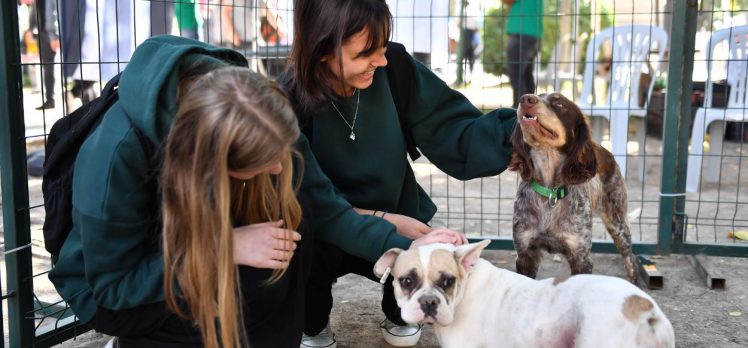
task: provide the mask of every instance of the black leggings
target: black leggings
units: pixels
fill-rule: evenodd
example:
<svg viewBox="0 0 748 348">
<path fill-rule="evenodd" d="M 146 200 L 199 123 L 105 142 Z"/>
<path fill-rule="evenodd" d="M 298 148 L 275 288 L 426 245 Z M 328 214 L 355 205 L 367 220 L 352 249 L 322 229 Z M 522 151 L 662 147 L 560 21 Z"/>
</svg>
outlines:
<svg viewBox="0 0 748 348">
<path fill-rule="evenodd" d="M 90 324 L 96 331 L 119 337 L 119 347 L 153 347 L 157 346 L 166 348 L 203 347 L 202 339 L 198 328 L 191 323 L 178 317 L 167 309 L 164 301 L 128 309 L 114 311 L 99 306 L 94 318 Z"/>
<path fill-rule="evenodd" d="M 304 332 L 308 335 L 315 335 L 325 328 L 328 323 L 330 314 L 333 306 L 332 286 L 339 277 L 352 273 L 364 276 L 379 283 L 379 279 L 373 273 L 374 263 L 347 253 L 335 246 L 318 241 L 314 245 L 315 250 L 311 273 L 306 290 L 306 314 Z M 400 315 L 400 310 L 395 299 L 391 275 L 384 285 L 383 295 L 381 306 L 386 318 L 398 325 L 406 325 Z"/>
<path fill-rule="evenodd" d="M 512 107 L 517 107 L 519 100 L 522 95 L 535 92 L 536 87 L 533 73 L 536 57 L 540 49 L 540 40 L 536 37 L 525 35 L 510 34 L 508 38 L 508 46 L 507 50 L 508 60 L 507 68 L 510 81 L 513 91 L 513 102 Z"/>
<path fill-rule="evenodd" d="M 246 267 L 240 267 L 240 280 L 242 285 L 245 328 L 252 347 L 282 347 L 295 348 L 299 346 L 303 325 L 303 285 L 300 278 L 290 272 L 297 271 L 290 269 L 279 282 L 269 286 L 263 286 L 261 282 L 266 279 L 270 272 Z M 164 301 L 130 309 L 114 311 L 99 307 L 91 324 L 95 330 L 113 336 L 118 336 L 120 347 L 140 347 L 147 348 L 154 347 L 175 348 L 202 347 L 203 343 L 199 328 L 191 321 L 182 319 L 168 310 Z"/>
<path fill-rule="evenodd" d="M 304 218 L 298 230 L 302 235 L 302 239 L 299 243 L 289 268 L 279 281 L 271 285 L 264 285 L 263 281 L 269 278 L 271 270 L 239 266 L 239 279 L 241 286 L 245 329 L 252 348 L 297 348 L 300 344 L 304 321 L 304 303 L 305 285 L 311 269 L 314 240 L 312 232 L 308 227 L 309 205 L 302 204 L 304 208 Z M 180 318 L 168 310 L 164 301 L 128 309 L 114 311 L 99 307 L 95 317 L 90 323 L 95 330 L 113 336 L 119 336 L 119 347 L 153 347 L 174 348 L 203 347 L 202 340 L 198 327 L 191 321 Z"/>
</svg>

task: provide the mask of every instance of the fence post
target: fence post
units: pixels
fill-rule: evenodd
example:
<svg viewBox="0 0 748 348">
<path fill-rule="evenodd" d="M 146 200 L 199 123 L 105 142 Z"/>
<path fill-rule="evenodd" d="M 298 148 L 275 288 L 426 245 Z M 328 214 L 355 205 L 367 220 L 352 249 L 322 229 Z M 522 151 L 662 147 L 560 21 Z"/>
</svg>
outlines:
<svg viewBox="0 0 748 348">
<path fill-rule="evenodd" d="M 674 2 L 671 24 L 668 74 L 666 104 L 663 127 L 663 152 L 660 193 L 661 191 L 658 227 L 658 248 L 660 253 L 667 254 L 680 251 L 682 244 L 684 208 L 685 202 L 685 181 L 691 110 L 690 103 L 692 80 L 697 4 L 698 0 L 688 0 Z"/>
<path fill-rule="evenodd" d="M 697 28 L 698 6 L 698 0 L 688 0 L 686 11 L 683 55 L 686 59 L 683 66 L 684 71 L 681 83 L 683 89 L 677 134 L 678 139 L 675 192 L 685 192 L 687 174 L 688 150 L 690 140 L 692 123 L 692 113 L 691 96 L 693 88 L 692 74 L 694 67 L 695 40 Z M 684 232 L 686 228 L 685 201 L 685 194 L 675 197 L 675 220 L 673 246 L 673 250 L 678 253 L 683 253 Z"/>
<path fill-rule="evenodd" d="M 457 63 L 456 78 L 453 85 L 457 86 L 464 83 L 464 67 L 463 63 L 464 57 L 464 53 L 462 49 L 463 42 L 466 40 L 465 34 L 463 29 L 466 21 L 465 17 L 466 15 L 466 10 L 465 8 L 467 4 L 464 0 L 460 0 L 460 9 L 458 26 L 460 31 L 459 35 L 459 39 L 457 45 L 457 57 L 456 55 Z"/>
<path fill-rule="evenodd" d="M 20 60 L 17 1 L 0 1 L 0 21 L 2 27 L 0 43 L 0 176 L 2 187 L 2 202 L 5 251 L 15 250 L 5 254 L 7 276 L 9 345 L 13 347 L 24 347 L 33 345 L 34 335 L 34 320 L 25 318 L 33 311 L 33 294 L 30 237 L 30 224 L 28 212 L 28 186 L 26 169 L 25 129 L 22 104 L 21 68 Z"/>
</svg>

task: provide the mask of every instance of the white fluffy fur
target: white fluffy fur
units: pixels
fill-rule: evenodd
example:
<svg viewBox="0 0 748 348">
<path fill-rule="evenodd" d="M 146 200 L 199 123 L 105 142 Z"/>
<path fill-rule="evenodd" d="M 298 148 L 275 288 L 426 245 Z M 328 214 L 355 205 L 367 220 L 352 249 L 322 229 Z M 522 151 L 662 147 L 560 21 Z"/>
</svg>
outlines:
<svg viewBox="0 0 748 348">
<path fill-rule="evenodd" d="M 395 293 L 404 320 L 412 323 L 431 322 L 442 347 L 569 347 L 588 348 L 611 347 L 644 347 L 659 348 L 674 347 L 674 333 L 670 322 L 651 297 L 643 291 L 625 280 L 614 277 L 595 275 L 578 275 L 565 279 L 547 279 L 539 281 L 494 266 L 479 257 L 481 250 L 489 243 L 485 241 L 456 248 L 444 245 L 432 246 L 425 250 L 389 251 L 376 263 L 375 272 L 380 273 L 388 266 L 394 266 L 399 259 L 407 260 L 406 270 L 418 266 L 427 275 L 427 267 L 450 268 L 428 260 L 436 248 L 442 248 L 455 253 L 454 261 L 465 271 L 456 282 L 458 289 L 449 297 L 427 279 L 408 296 L 401 291 L 398 281 L 399 274 L 394 274 Z M 440 301 L 435 318 L 425 318 L 419 302 L 420 297 L 428 294 L 439 297 Z M 421 254 L 416 258 L 402 256 L 413 252 Z M 469 261 L 471 254 L 476 259 Z"/>
</svg>

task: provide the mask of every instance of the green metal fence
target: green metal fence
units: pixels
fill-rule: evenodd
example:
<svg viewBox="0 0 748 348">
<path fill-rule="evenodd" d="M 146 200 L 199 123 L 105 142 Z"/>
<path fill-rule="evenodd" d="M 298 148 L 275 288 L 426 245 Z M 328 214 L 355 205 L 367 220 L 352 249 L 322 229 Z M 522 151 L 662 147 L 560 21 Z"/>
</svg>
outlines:
<svg viewBox="0 0 748 348">
<path fill-rule="evenodd" d="M 626 130 L 625 150 L 613 153 L 625 162 L 635 252 L 640 254 L 701 253 L 724 256 L 748 257 L 748 242 L 736 238 L 738 231 L 748 230 L 748 116 L 736 121 L 727 114 L 711 125 L 712 134 L 702 155 L 693 153 L 691 118 L 707 86 L 704 79 L 708 66 L 727 73 L 724 82 L 715 81 L 714 95 L 727 93 L 725 88 L 744 88 L 746 81 L 736 81 L 747 56 L 729 57 L 727 47 L 707 59 L 706 45 L 713 32 L 746 24 L 748 0 L 719 1 L 707 0 L 656 0 L 632 2 L 587 0 L 570 1 L 544 0 L 542 49 L 534 69 L 539 91 L 561 91 L 577 102 L 583 93 L 583 71 L 586 60 L 595 62 L 594 88 L 604 92 L 611 78 L 604 70 L 622 61 L 613 60 L 614 48 L 604 48 L 588 57 L 585 49 L 595 35 L 607 28 L 626 28 L 634 24 L 665 28 L 670 41 L 662 48 L 649 42 L 649 67 L 637 83 L 655 86 L 636 97 L 647 99 L 645 117 L 632 119 L 631 138 Z M 44 216 L 40 192 L 41 180 L 27 169 L 27 156 L 42 147 L 52 122 L 76 107 L 84 97 L 70 80 L 93 81 L 92 90 L 97 90 L 108 69 L 121 70 L 130 56 L 124 54 L 76 64 L 57 60 L 49 63 L 28 59 L 29 52 L 22 52 L 18 1 L 5 1 L 0 6 L 3 39 L 0 43 L 0 173 L 2 196 L 5 281 L 2 287 L 3 305 L 7 305 L 2 330 L 10 347 L 51 346 L 85 331 L 45 277 L 52 265 L 42 243 L 41 228 Z M 395 16 L 395 39 L 411 43 L 405 45 L 446 81 L 452 84 L 482 109 L 511 105 L 511 93 L 506 76 L 506 24 L 511 11 L 498 1 L 474 1 L 388 0 Z M 440 209 L 431 224 L 463 230 L 472 238 L 491 238 L 493 248 L 511 249 L 512 208 L 518 180 L 514 173 L 463 182 L 448 177 L 423 158 L 412 164 L 418 179 Z M 255 1 L 197 1 L 196 6 L 207 15 L 197 18 L 198 38 L 245 52 L 254 69 L 271 75 L 278 72 L 288 51 L 288 37 L 274 37 Z M 191 27 L 175 20 L 192 1 L 128 1 L 131 12 L 122 12 L 121 6 L 110 12 L 100 12 L 109 1 L 53 0 L 81 11 L 88 5 L 96 5 L 93 18 L 98 25 L 128 22 L 134 26 L 144 19 L 134 14 L 148 4 L 151 21 L 148 34 L 136 31 L 130 38 L 133 46 L 146 37 L 159 31 L 185 35 Z M 55 67 L 57 108 L 33 110 L 44 102 L 44 86 L 40 70 L 45 63 Z M 224 35 L 225 13 L 235 16 L 254 16 L 252 30 L 245 30 L 240 37 Z M 599 221 L 595 222 L 593 252 L 617 253 Z M 611 149 L 615 127 L 592 118 L 603 145 Z M 290 1 L 271 0 L 271 16 L 280 16 L 287 26 L 290 21 Z M 689 158 L 703 158 L 696 190 L 689 189 L 694 180 L 687 182 Z M 93 80 L 84 76 L 85 67 L 94 68 L 97 77 Z M 429 41 L 429 52 L 420 52 L 416 42 Z M 425 26 L 429 28 L 424 39 L 415 28 Z M 745 114 L 745 105 L 727 107 Z M 638 105 L 630 104 L 622 110 L 633 113 Z M 118 31 L 114 42 L 124 42 L 124 34 Z M 725 109 L 714 102 L 704 109 Z M 77 65 L 78 71 L 68 76 L 66 70 Z M 621 106 L 600 107 L 610 113 Z M 57 20 L 71 20 L 58 13 Z M 463 45 L 470 39 L 475 45 Z"/>
</svg>

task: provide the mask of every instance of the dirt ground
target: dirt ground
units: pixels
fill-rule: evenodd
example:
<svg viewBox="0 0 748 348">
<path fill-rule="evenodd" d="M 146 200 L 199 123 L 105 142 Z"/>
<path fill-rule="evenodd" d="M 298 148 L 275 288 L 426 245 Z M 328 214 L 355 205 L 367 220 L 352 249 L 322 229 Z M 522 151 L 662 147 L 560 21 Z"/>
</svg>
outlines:
<svg viewBox="0 0 748 348">
<path fill-rule="evenodd" d="M 726 288 L 722 290 L 710 290 L 695 272 L 687 257 L 678 255 L 654 259 L 664 278 L 664 288 L 646 291 L 657 301 L 672 323 L 676 334 L 676 347 L 691 348 L 703 347 L 722 348 L 748 347 L 748 261 L 744 259 L 711 257 L 710 260 L 726 279 Z M 381 285 L 359 276 L 351 275 L 341 278 L 334 288 L 334 307 L 330 324 L 336 334 L 339 348 L 376 347 L 391 347 L 382 340 L 378 325 L 384 317 L 379 307 Z M 592 256 L 596 274 L 624 277 L 619 255 L 597 254 Z M 96 333 L 88 333 L 57 347 L 103 347 L 108 338 Z M 511 251 L 485 251 L 483 256 L 499 267 L 514 270 L 514 255 Z M 540 271 L 539 279 L 569 273 L 565 262 L 554 261 L 552 257 L 546 257 Z M 427 326 L 417 347 L 427 348 L 438 347 L 438 342 L 431 328 Z"/>
</svg>

